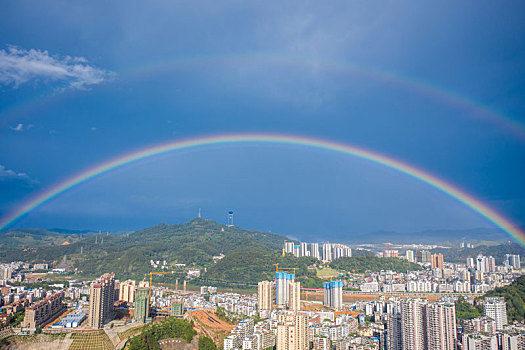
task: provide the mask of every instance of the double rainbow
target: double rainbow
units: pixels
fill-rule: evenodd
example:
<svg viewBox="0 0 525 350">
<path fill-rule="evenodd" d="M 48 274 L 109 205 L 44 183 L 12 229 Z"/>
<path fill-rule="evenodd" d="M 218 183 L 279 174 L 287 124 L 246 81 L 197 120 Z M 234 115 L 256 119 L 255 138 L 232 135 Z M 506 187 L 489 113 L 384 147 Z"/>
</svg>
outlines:
<svg viewBox="0 0 525 350">
<path fill-rule="evenodd" d="M 93 178 L 109 172 L 125 165 L 158 155 L 186 149 L 225 144 L 256 143 L 263 143 L 306 146 L 335 152 L 353 156 L 379 164 L 398 171 L 421 181 L 435 188 L 462 203 L 504 231 L 525 246 L 525 233 L 509 220 L 482 202 L 471 195 L 439 178 L 413 166 L 387 156 L 355 146 L 331 141 L 301 136 L 274 134 L 226 134 L 224 135 L 208 136 L 170 142 L 143 149 L 118 157 L 96 166 L 69 178 L 28 201 L 12 213 L 0 220 L 0 230 L 4 229 L 31 212 L 61 194 Z"/>
</svg>

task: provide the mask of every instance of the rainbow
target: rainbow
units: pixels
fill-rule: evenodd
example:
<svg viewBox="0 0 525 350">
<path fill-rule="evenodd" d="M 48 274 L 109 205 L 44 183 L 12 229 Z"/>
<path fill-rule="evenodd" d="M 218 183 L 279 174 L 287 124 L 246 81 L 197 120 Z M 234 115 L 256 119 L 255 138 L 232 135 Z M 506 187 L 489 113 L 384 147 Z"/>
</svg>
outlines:
<svg viewBox="0 0 525 350">
<path fill-rule="evenodd" d="M 406 91 L 410 91 L 455 109 L 465 111 L 472 117 L 494 125 L 525 143 L 525 124 L 458 93 L 423 80 L 413 77 L 367 65 L 351 62 L 323 60 L 309 60 L 302 57 L 292 57 L 279 55 L 257 54 L 247 54 L 185 57 L 151 62 L 137 66 L 128 67 L 119 73 L 120 80 L 129 80 L 144 77 L 149 77 L 155 74 L 165 74 L 171 70 L 182 68 L 223 65 L 224 66 L 239 66 L 246 65 L 285 68 L 294 69 L 301 68 L 307 71 L 315 72 L 324 71 L 344 76 L 358 76 L 380 82 L 386 85 L 392 85 Z"/>
<path fill-rule="evenodd" d="M 186 149 L 225 144 L 258 143 L 263 143 L 306 146 L 353 156 L 379 164 L 398 171 L 421 181 L 437 189 L 462 203 L 498 227 L 525 246 L 525 234 L 517 226 L 482 202 L 464 191 L 431 174 L 393 158 L 375 152 L 351 145 L 309 137 L 277 134 L 242 134 L 230 134 L 200 137 L 170 142 L 145 148 L 110 160 L 71 177 L 33 198 L 9 215 L 0 220 L 0 230 L 4 229 L 31 212 L 63 193 L 93 178 L 109 172 L 125 165 L 158 155 Z"/>
<path fill-rule="evenodd" d="M 165 75 L 169 70 L 196 68 L 204 66 L 239 66 L 248 64 L 257 67 L 273 67 L 295 69 L 299 68 L 314 72 L 322 71 L 329 72 L 343 76 L 345 75 L 358 76 L 408 91 L 410 91 L 455 109 L 467 112 L 469 117 L 475 118 L 494 125 L 525 143 L 525 124 L 455 92 L 436 85 L 423 80 L 371 66 L 349 62 L 308 60 L 303 58 L 298 58 L 279 55 L 263 54 L 238 54 L 234 55 L 196 56 L 192 57 L 171 58 L 160 61 L 155 61 L 135 66 L 130 66 L 119 71 L 115 81 L 123 82 L 159 74 Z M 29 114 L 36 110 L 41 110 L 51 104 L 66 98 L 72 94 L 54 94 L 51 102 L 49 94 L 36 95 L 26 100 L 0 111 L 3 121 L 14 121 L 16 116 Z"/>
</svg>

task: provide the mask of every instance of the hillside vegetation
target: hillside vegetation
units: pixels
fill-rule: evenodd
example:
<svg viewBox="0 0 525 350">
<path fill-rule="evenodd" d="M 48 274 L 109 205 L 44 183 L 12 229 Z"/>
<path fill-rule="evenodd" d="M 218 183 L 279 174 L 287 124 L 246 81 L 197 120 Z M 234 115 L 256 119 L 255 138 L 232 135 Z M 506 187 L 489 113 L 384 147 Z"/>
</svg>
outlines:
<svg viewBox="0 0 525 350">
<path fill-rule="evenodd" d="M 279 264 L 279 267 L 286 268 L 296 268 L 296 276 L 306 284 L 310 279 L 315 282 L 315 271 L 307 268 L 319 261 L 312 257 L 305 257 L 297 258 L 291 255 L 282 256 L 276 252 L 252 249 L 243 250 L 242 249 L 231 253 L 215 264 L 209 267 L 204 277 L 210 280 L 216 280 L 255 284 L 260 281 L 265 280 L 274 280 L 275 268 L 274 264 Z"/>
<path fill-rule="evenodd" d="M 77 232 L 79 231 L 70 232 L 66 230 L 61 230 L 57 231 L 41 229 L 12 229 L 0 232 L 0 248 L 5 248 L 9 249 L 16 248 L 20 248 L 37 247 L 59 245 L 65 242 L 71 243 L 79 241 L 89 233 L 87 232 Z"/>
<path fill-rule="evenodd" d="M 355 257 L 346 257 L 336 260 L 331 263 L 331 267 L 340 270 L 350 272 L 363 273 L 369 270 L 372 271 L 389 270 L 397 272 L 405 272 L 409 270 L 421 270 L 422 268 L 418 264 L 412 263 L 396 258 L 383 258 L 372 256 L 357 256 Z"/>
<path fill-rule="evenodd" d="M 0 261 L 13 261 L 20 260 L 32 262 L 47 262 L 56 265 L 65 257 L 68 264 L 71 268 L 76 268 L 87 276 L 96 277 L 105 272 L 114 271 L 120 279 L 142 277 L 144 273 L 151 271 L 150 260 L 159 261 L 166 260 L 168 264 L 179 262 L 192 266 L 206 267 L 213 264 L 212 257 L 222 254 L 227 254 L 241 247 L 261 251 L 278 251 L 282 246 L 283 241 L 286 237 L 270 233 L 266 233 L 234 227 L 227 227 L 210 220 L 200 219 L 195 219 L 187 223 L 172 225 L 161 224 L 118 237 L 104 234 L 98 236 L 96 244 L 96 238 L 92 236 L 66 246 L 45 246 L 36 248 L 16 249 L 0 248 Z"/>
</svg>

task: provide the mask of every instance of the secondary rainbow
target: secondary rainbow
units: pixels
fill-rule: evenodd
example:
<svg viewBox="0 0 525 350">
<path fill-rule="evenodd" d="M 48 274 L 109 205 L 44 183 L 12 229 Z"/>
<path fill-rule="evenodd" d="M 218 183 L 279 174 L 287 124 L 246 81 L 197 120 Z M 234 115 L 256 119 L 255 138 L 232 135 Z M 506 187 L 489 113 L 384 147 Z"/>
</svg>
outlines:
<svg viewBox="0 0 525 350">
<path fill-rule="evenodd" d="M 11 214 L 0 220 L 0 230 L 7 227 L 52 199 L 69 190 L 93 178 L 109 172 L 125 165 L 158 155 L 181 150 L 209 146 L 225 144 L 256 143 L 285 144 L 311 147 L 340 153 L 353 156 L 379 164 L 398 171 L 421 181 L 437 189 L 462 203 L 504 231 L 525 246 L 525 233 L 509 220 L 473 196 L 441 179 L 420 169 L 390 157 L 356 146 L 320 139 L 302 136 L 275 134 L 246 134 L 242 133 L 208 136 L 175 141 L 157 145 L 129 153 L 123 156 L 112 159 L 69 178 L 39 195 L 31 199 Z"/>
</svg>

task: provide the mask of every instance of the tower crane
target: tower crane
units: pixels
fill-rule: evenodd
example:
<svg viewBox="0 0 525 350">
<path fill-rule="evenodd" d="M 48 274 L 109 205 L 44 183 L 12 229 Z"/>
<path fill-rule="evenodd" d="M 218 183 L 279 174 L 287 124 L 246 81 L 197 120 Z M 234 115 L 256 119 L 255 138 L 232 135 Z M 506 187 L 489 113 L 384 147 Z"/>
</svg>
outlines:
<svg viewBox="0 0 525 350">
<path fill-rule="evenodd" d="M 294 275 L 295 277 L 296 268 L 282 268 L 282 267 L 280 268 L 278 263 L 272 265 L 276 267 L 276 273 L 280 272 L 280 270 L 293 270 Z"/>
<path fill-rule="evenodd" d="M 148 303 L 148 310 L 151 310 L 151 299 L 152 283 L 152 279 L 153 275 L 168 274 L 173 274 L 177 272 L 175 271 L 164 271 L 162 272 L 155 272 L 147 273 L 146 272 L 145 277 L 149 276 L 150 279 L 149 284 Z"/>
</svg>

